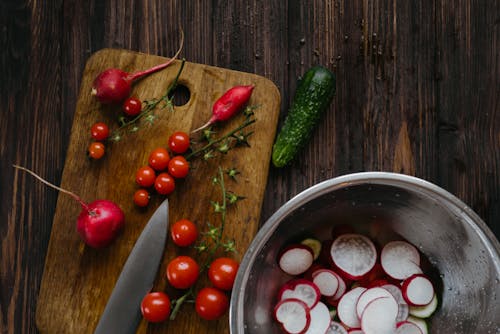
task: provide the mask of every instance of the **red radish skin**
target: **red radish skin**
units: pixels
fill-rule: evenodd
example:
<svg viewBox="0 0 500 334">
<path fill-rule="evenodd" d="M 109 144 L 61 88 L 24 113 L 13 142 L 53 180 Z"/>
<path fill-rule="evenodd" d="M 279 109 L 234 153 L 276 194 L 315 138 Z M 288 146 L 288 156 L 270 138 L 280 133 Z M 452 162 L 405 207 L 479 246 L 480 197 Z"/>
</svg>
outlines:
<svg viewBox="0 0 500 334">
<path fill-rule="evenodd" d="M 424 306 L 429 304 L 432 300 L 435 294 L 434 288 L 431 281 L 425 276 L 421 274 L 415 274 L 406 279 L 403 283 L 401 288 L 403 297 L 409 305 L 414 306 Z"/>
<path fill-rule="evenodd" d="M 369 304 L 374 300 L 380 298 L 390 298 L 395 299 L 390 292 L 384 289 L 379 287 L 369 289 L 365 290 L 359 297 L 356 306 L 356 312 L 359 318 L 361 318 L 364 311 L 368 304 Z"/>
<path fill-rule="evenodd" d="M 236 86 L 231 88 L 222 95 L 214 104 L 212 110 L 212 115 L 208 122 L 202 126 L 192 131 L 192 133 L 199 131 L 217 122 L 224 121 L 228 120 L 236 114 L 247 103 L 251 96 L 254 86 L 252 85 L 245 86 Z"/>
<path fill-rule="evenodd" d="M 123 212 L 117 204 L 109 200 L 96 200 L 88 204 L 83 201 L 79 196 L 67 190 L 61 188 L 45 180 L 30 170 L 17 165 L 12 165 L 17 169 L 27 172 L 43 183 L 53 188 L 74 198 L 82 207 L 82 209 L 77 219 L 77 230 L 83 241 L 89 246 L 95 248 L 102 248 L 107 246 L 113 241 L 124 226 L 125 217 Z"/>
<path fill-rule="evenodd" d="M 335 266 L 350 279 L 354 280 L 358 280 L 371 271 L 376 264 L 377 256 L 376 248 L 370 239 L 360 234 L 344 234 L 335 239 L 330 249 L 331 257 Z"/>
<path fill-rule="evenodd" d="M 293 334 L 300 334 L 304 333 L 308 328 L 310 324 L 311 320 L 310 310 L 306 304 L 300 300 L 291 298 L 280 301 L 275 307 L 274 312 L 275 319 L 280 323 L 283 329 L 286 333 Z"/>
<path fill-rule="evenodd" d="M 284 284 L 280 290 L 278 294 L 278 300 L 293 299 L 298 299 L 304 302 L 309 308 L 313 308 L 319 301 L 321 297 L 320 289 L 312 282 L 304 279 L 294 279 Z"/>
<path fill-rule="evenodd" d="M 327 297 L 331 297 L 335 295 L 339 287 L 339 282 L 338 275 L 332 271 L 327 269 L 321 269 L 316 271 L 313 275 L 313 282 L 319 289 L 322 295 Z"/>
<path fill-rule="evenodd" d="M 182 49 L 184 40 L 184 35 L 181 29 L 181 42 L 179 48 L 174 56 L 166 62 L 158 65 L 146 70 L 133 73 L 129 73 L 117 68 L 106 69 L 97 76 L 93 82 L 91 94 L 95 96 L 102 104 L 116 104 L 120 103 L 128 97 L 129 97 L 131 90 L 131 86 L 133 82 L 147 75 L 168 67 L 169 65 L 173 63 L 180 53 Z"/>
<path fill-rule="evenodd" d="M 325 333 L 330 325 L 331 319 L 330 313 L 327 306 L 323 302 L 318 302 L 315 307 L 311 309 L 310 314 L 311 320 L 308 328 L 305 334 L 312 334 Z"/>
<path fill-rule="evenodd" d="M 396 334 L 422 334 L 422 332 L 419 327 L 415 324 L 411 322 L 407 321 L 402 321 L 397 324 L 397 327 Z"/>
<path fill-rule="evenodd" d="M 293 276 L 301 274 L 305 272 L 310 268 L 313 263 L 314 259 L 314 255 L 312 250 L 307 246 L 300 244 L 292 244 L 284 249 L 281 253 L 279 260 L 279 265 L 282 270 L 286 273 Z"/>
<path fill-rule="evenodd" d="M 364 334 L 364 333 L 361 329 L 357 328 L 353 329 L 350 329 L 348 332 L 348 334 Z"/>
</svg>

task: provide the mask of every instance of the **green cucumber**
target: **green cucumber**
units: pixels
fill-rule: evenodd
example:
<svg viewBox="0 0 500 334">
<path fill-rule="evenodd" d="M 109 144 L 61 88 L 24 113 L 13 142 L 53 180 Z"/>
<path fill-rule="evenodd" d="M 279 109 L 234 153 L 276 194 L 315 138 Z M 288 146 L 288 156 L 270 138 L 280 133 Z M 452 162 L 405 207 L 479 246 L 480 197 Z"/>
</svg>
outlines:
<svg viewBox="0 0 500 334">
<path fill-rule="evenodd" d="M 335 93 L 335 75 L 327 69 L 321 66 L 314 66 L 308 70 L 298 84 L 297 89 L 287 116 L 273 146 L 272 159 L 274 166 L 279 167 L 283 167 L 290 163 L 301 149 L 306 145 L 315 127 L 322 115 L 328 108 Z"/>
</svg>

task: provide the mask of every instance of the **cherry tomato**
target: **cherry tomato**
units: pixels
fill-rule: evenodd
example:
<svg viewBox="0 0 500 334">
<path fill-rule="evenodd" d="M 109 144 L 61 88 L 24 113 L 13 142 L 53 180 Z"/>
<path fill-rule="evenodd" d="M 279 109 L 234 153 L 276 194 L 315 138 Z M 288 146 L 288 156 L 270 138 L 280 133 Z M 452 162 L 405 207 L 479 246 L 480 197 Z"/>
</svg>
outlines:
<svg viewBox="0 0 500 334">
<path fill-rule="evenodd" d="M 155 189 L 159 194 L 163 195 L 167 195 L 171 193 L 175 190 L 175 183 L 174 178 L 167 173 L 162 173 L 157 176 L 155 182 L 154 180 L 154 185 Z"/>
<path fill-rule="evenodd" d="M 208 276 L 212 284 L 217 288 L 223 290 L 228 291 L 232 289 L 239 266 L 238 262 L 230 258 L 225 257 L 221 257 L 214 260 L 211 264 L 208 271 Z"/>
<path fill-rule="evenodd" d="M 148 166 L 144 166 L 140 168 L 139 168 L 136 173 L 136 182 L 139 186 L 147 188 L 152 186 L 155 182 L 156 175 L 154 170 L 150 167 Z"/>
<path fill-rule="evenodd" d="M 102 141 L 106 139 L 109 135 L 109 130 L 108 126 L 104 123 L 100 122 L 94 124 L 91 128 L 91 135 L 95 140 Z"/>
<path fill-rule="evenodd" d="M 171 303 L 169 297 L 165 293 L 161 292 L 151 292 L 146 295 L 143 299 L 141 303 L 141 311 L 143 316 L 147 321 L 155 323 L 161 322 L 166 320 L 169 316 L 171 307 Z"/>
<path fill-rule="evenodd" d="M 89 145 L 88 150 L 88 154 L 92 159 L 96 159 L 96 160 L 100 159 L 104 156 L 105 152 L 105 145 L 99 142 L 93 142 Z"/>
<path fill-rule="evenodd" d="M 138 189 L 134 194 L 133 200 L 135 204 L 136 205 L 140 207 L 146 207 L 149 203 L 150 197 L 148 191 L 144 189 Z"/>
<path fill-rule="evenodd" d="M 169 152 L 165 149 L 160 147 L 153 150 L 150 154 L 148 160 L 149 164 L 154 170 L 158 171 L 162 171 L 166 169 L 170 160 Z"/>
<path fill-rule="evenodd" d="M 171 261 L 168 265 L 166 271 L 166 275 L 169 282 L 172 286 L 178 289 L 186 289 L 192 286 L 196 281 L 199 275 L 199 266 L 196 261 L 192 258 L 188 256 L 178 256 Z"/>
<path fill-rule="evenodd" d="M 129 97 L 129 98 L 125 100 L 123 104 L 122 109 L 125 114 L 129 116 L 135 116 L 139 114 L 141 112 L 142 108 L 142 104 L 140 100 L 134 97 Z"/>
<path fill-rule="evenodd" d="M 195 307 L 196 311 L 200 317 L 206 320 L 214 320 L 220 318 L 228 310 L 229 306 L 229 302 L 228 298 L 225 293 L 215 288 L 207 287 L 200 290 L 196 298 L 195 303 Z"/>
<path fill-rule="evenodd" d="M 187 219 L 181 219 L 173 224 L 171 228 L 171 236 L 173 241 L 177 246 L 184 247 L 188 246 L 194 243 L 198 236 L 198 231 L 197 227 L 194 223 Z"/>
<path fill-rule="evenodd" d="M 168 141 L 168 145 L 171 151 L 178 154 L 181 154 L 185 152 L 189 149 L 190 143 L 190 139 L 188 134 L 184 132 L 180 131 L 176 131 L 178 132 L 174 132 L 169 138 Z"/>
<path fill-rule="evenodd" d="M 183 178 L 187 176 L 189 171 L 189 164 L 186 159 L 182 156 L 175 156 L 169 161 L 168 166 L 168 170 L 169 174 L 176 178 Z"/>
</svg>

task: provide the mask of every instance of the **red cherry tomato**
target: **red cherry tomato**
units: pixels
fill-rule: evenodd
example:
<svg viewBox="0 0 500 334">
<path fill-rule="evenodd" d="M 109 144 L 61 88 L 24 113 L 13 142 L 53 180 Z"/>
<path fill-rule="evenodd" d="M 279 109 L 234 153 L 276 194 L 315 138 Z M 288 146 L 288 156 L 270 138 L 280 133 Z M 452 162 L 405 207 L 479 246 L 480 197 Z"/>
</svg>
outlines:
<svg viewBox="0 0 500 334">
<path fill-rule="evenodd" d="M 155 189 L 159 194 L 163 195 L 167 195 L 171 193 L 175 190 L 175 183 L 174 178 L 167 173 L 162 173 L 157 176 L 155 182 L 154 180 L 154 185 Z"/>
<path fill-rule="evenodd" d="M 196 311 L 200 317 L 206 320 L 214 320 L 220 318 L 228 310 L 229 306 L 229 302 L 228 298 L 225 293 L 215 288 L 207 287 L 200 290 L 196 298 L 195 303 L 195 307 Z"/>
<path fill-rule="evenodd" d="M 143 299 L 141 303 L 141 311 L 143 316 L 147 321 L 155 323 L 165 321 L 169 316 L 171 307 L 171 303 L 169 297 L 165 293 L 161 292 L 153 292 L 147 294 Z"/>
<path fill-rule="evenodd" d="M 148 166 L 144 166 L 140 168 L 139 168 L 137 172 L 136 173 L 136 182 L 139 186 L 147 188 L 152 186 L 155 182 L 156 175 L 154 170 L 150 167 Z"/>
<path fill-rule="evenodd" d="M 188 246 L 194 243 L 198 236 L 198 230 L 196 225 L 192 222 L 186 219 L 181 219 L 173 224 L 171 228 L 171 236 L 173 241 L 177 246 L 184 247 Z"/>
<path fill-rule="evenodd" d="M 148 160 L 149 164 L 154 170 L 158 171 L 162 171 L 166 169 L 170 160 L 169 152 L 165 149 L 160 147 L 153 150 L 150 154 Z"/>
<path fill-rule="evenodd" d="M 169 282 L 172 286 L 178 289 L 186 289 L 192 286 L 196 281 L 199 275 L 199 266 L 196 261 L 192 258 L 188 256 L 179 256 L 170 261 L 167 267 L 166 275 Z"/>
<path fill-rule="evenodd" d="M 149 204 L 150 196 L 147 190 L 143 189 L 138 189 L 134 194 L 133 200 L 135 204 L 136 205 L 140 207 L 145 207 Z"/>
<path fill-rule="evenodd" d="M 129 97 L 131 98 L 126 99 L 123 104 L 122 109 L 125 114 L 129 116 L 135 116 L 139 114 L 141 112 L 142 108 L 142 104 L 140 100 L 134 97 Z"/>
<path fill-rule="evenodd" d="M 190 143 L 190 139 L 188 134 L 184 132 L 180 131 L 176 131 L 178 132 L 174 132 L 169 138 L 168 141 L 168 145 L 171 151 L 178 154 L 181 154 L 185 152 L 189 149 Z"/>
<path fill-rule="evenodd" d="M 91 128 L 91 134 L 92 138 L 96 140 L 101 141 L 106 140 L 109 135 L 109 130 L 108 126 L 104 123 L 100 122 L 94 124 Z"/>
<path fill-rule="evenodd" d="M 221 257 L 214 260 L 211 264 L 208 271 L 208 276 L 213 285 L 217 288 L 223 290 L 228 291 L 232 289 L 239 266 L 238 262 L 230 258 L 225 257 Z"/>
<path fill-rule="evenodd" d="M 100 159 L 104 156 L 105 152 L 105 145 L 99 142 L 93 142 L 89 145 L 88 150 L 88 154 L 91 158 L 96 160 Z"/>
<path fill-rule="evenodd" d="M 169 174 L 176 178 L 183 178 L 187 176 L 189 171 L 189 164 L 186 159 L 182 156 L 175 156 L 169 161 L 168 166 L 168 170 Z"/>
</svg>

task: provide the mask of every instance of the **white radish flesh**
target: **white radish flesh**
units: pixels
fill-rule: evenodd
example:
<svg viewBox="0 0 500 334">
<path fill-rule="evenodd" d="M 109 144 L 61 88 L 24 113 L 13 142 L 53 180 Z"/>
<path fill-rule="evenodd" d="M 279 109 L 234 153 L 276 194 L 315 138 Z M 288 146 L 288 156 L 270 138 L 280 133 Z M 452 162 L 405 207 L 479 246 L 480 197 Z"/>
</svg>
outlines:
<svg viewBox="0 0 500 334">
<path fill-rule="evenodd" d="M 331 321 L 331 322 L 325 334 L 346 334 L 351 333 L 347 331 L 345 327 L 341 324 L 335 321 Z"/>
<path fill-rule="evenodd" d="M 330 250 L 331 257 L 334 264 L 351 279 L 359 279 L 373 268 L 376 262 L 377 256 L 376 248 L 370 239 L 360 234 L 343 234 L 334 240 Z"/>
<path fill-rule="evenodd" d="M 376 299 L 383 298 L 390 298 L 395 299 L 390 292 L 385 289 L 379 287 L 376 287 L 365 290 L 359 297 L 356 306 L 356 314 L 360 319 L 367 305 Z"/>
<path fill-rule="evenodd" d="M 311 319 L 310 311 L 305 303 L 297 299 L 287 299 L 278 303 L 275 308 L 275 316 L 276 320 L 280 323 L 283 329 L 288 333 L 293 334 L 297 334 L 302 333 L 309 327 Z"/>
<path fill-rule="evenodd" d="M 409 307 L 407 303 L 403 297 L 401 289 L 397 286 L 393 284 L 385 284 L 387 285 L 382 285 L 381 288 L 383 288 L 390 292 L 393 296 L 398 304 L 399 308 L 399 310 L 397 318 L 397 322 L 401 322 L 406 320 L 409 314 Z"/>
<path fill-rule="evenodd" d="M 364 310 L 361 319 L 361 328 L 365 334 L 394 334 L 396 329 L 396 318 L 398 311 L 398 304 L 392 296 L 390 297 L 382 297 L 371 301 Z"/>
<path fill-rule="evenodd" d="M 420 266 L 420 256 L 418 250 L 410 243 L 403 241 L 392 241 L 385 245 L 381 253 L 381 264 L 385 272 L 390 276 L 396 279 L 403 280 L 414 274 L 422 273 Z"/>
<path fill-rule="evenodd" d="M 428 334 L 428 329 L 426 321 L 422 319 L 413 316 L 409 316 L 407 320 L 407 321 L 412 323 L 418 326 L 422 334 Z"/>
<path fill-rule="evenodd" d="M 432 284 L 430 280 L 425 276 L 420 274 L 416 274 L 411 276 L 404 281 L 402 285 L 402 290 L 403 296 L 409 305 L 418 306 L 422 306 L 427 305 L 431 302 L 434 295 L 434 289 Z"/>
<path fill-rule="evenodd" d="M 312 250 L 307 246 L 300 244 L 296 244 L 288 247 L 283 251 L 279 259 L 279 265 L 282 270 L 286 273 L 293 276 L 301 274 L 308 270 L 312 264 L 314 260 L 314 255 Z"/>
<path fill-rule="evenodd" d="M 337 275 L 333 271 L 326 269 L 321 269 L 313 272 L 313 282 L 320 289 L 321 295 L 329 297 L 334 296 L 337 291 L 339 287 L 339 280 Z"/>
<path fill-rule="evenodd" d="M 305 334 L 312 334 L 325 333 L 329 326 L 331 321 L 330 314 L 328 307 L 322 302 L 318 302 L 315 307 L 310 310 L 310 315 L 311 319 L 310 324 Z"/>
<path fill-rule="evenodd" d="M 313 257 L 315 261 L 319 256 L 321 252 L 322 246 L 321 242 L 319 240 L 312 238 L 308 238 L 301 241 L 301 245 L 302 244 L 309 247 L 313 252 Z"/>
<path fill-rule="evenodd" d="M 281 289 L 278 295 L 278 300 L 283 300 L 293 298 L 298 299 L 304 302 L 309 308 L 313 308 L 317 304 L 321 297 L 320 292 L 318 288 L 313 282 L 303 279 L 294 279 L 294 280 L 287 282 Z"/>
<path fill-rule="evenodd" d="M 422 334 L 422 332 L 419 327 L 415 324 L 411 322 L 407 321 L 403 321 L 403 322 L 398 323 L 397 327 L 396 334 Z"/>
<path fill-rule="evenodd" d="M 366 334 L 360 329 L 350 329 L 348 332 L 348 334 Z"/>
<path fill-rule="evenodd" d="M 437 309 L 438 303 L 437 297 L 435 293 L 434 296 L 429 304 L 422 306 L 410 306 L 409 309 L 409 314 L 420 318 L 427 318 L 431 316 L 435 311 Z"/>
<path fill-rule="evenodd" d="M 344 280 L 340 275 L 336 274 L 337 278 L 339 282 L 339 286 L 336 293 L 331 297 L 329 299 L 336 302 L 343 296 L 347 289 L 347 288 L 346 284 Z"/>
<path fill-rule="evenodd" d="M 350 328 L 359 328 L 361 324 L 358 316 L 356 310 L 356 306 L 360 295 L 367 289 L 362 287 L 356 287 L 343 295 L 340 300 L 338 304 L 337 310 L 340 321 Z"/>
</svg>

